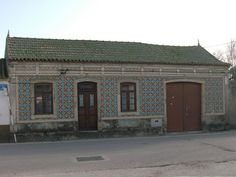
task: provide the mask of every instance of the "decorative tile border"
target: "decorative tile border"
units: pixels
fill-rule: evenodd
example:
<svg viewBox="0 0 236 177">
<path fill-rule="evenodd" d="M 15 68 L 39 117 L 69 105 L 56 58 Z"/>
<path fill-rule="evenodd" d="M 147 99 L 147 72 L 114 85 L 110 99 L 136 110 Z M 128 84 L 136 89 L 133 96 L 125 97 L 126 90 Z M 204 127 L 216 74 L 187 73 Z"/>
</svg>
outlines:
<svg viewBox="0 0 236 177">
<path fill-rule="evenodd" d="M 164 113 L 164 98 L 163 87 L 163 83 L 162 79 L 156 78 L 142 78 L 141 82 L 140 83 L 140 95 L 138 95 L 142 98 L 140 99 L 141 103 L 141 107 L 140 109 L 141 111 L 141 115 L 148 115 L 146 116 L 155 115 L 163 115 Z"/>
<path fill-rule="evenodd" d="M 206 79 L 205 90 L 205 101 L 206 113 L 220 113 L 224 112 L 224 93 L 223 79 L 219 78 L 209 78 L 211 79 Z"/>
<path fill-rule="evenodd" d="M 31 86 L 30 79 L 28 78 L 20 78 L 18 82 L 18 92 L 19 98 L 18 96 L 18 101 L 19 107 L 18 105 L 19 111 L 19 120 L 30 120 L 31 118 L 31 100 L 32 102 L 31 95 Z"/>
<path fill-rule="evenodd" d="M 113 117 L 118 115 L 118 107 L 117 102 L 118 104 L 117 97 L 118 93 L 117 84 L 117 78 L 104 78 L 101 83 L 100 87 L 101 99 L 100 101 L 101 105 L 100 104 L 101 117 Z"/>
<path fill-rule="evenodd" d="M 74 119 L 74 82 L 74 78 L 62 76 L 57 78 L 56 85 L 57 93 L 56 91 L 57 103 L 57 118 L 60 119 Z"/>
</svg>

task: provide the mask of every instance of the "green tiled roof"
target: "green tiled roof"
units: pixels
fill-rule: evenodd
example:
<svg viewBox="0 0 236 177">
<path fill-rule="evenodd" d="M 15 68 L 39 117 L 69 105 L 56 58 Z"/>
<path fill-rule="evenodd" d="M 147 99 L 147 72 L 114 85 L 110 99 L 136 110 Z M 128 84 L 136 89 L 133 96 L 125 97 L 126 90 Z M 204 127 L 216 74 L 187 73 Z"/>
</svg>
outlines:
<svg viewBox="0 0 236 177">
<path fill-rule="evenodd" d="M 153 63 L 162 64 L 175 64 L 208 65 L 228 65 L 218 60 L 201 46 L 170 46 L 147 44 L 143 43 L 129 42 L 98 41 L 88 40 L 71 40 L 47 39 L 29 38 L 7 37 L 7 44 L 6 57 L 10 60 L 40 61 L 64 61 L 77 62 L 101 62 L 124 63 L 144 63 L 155 64 Z"/>
<path fill-rule="evenodd" d="M 0 59 L 0 79 L 6 79 L 8 76 L 6 64 L 6 60 L 4 59 Z"/>
</svg>

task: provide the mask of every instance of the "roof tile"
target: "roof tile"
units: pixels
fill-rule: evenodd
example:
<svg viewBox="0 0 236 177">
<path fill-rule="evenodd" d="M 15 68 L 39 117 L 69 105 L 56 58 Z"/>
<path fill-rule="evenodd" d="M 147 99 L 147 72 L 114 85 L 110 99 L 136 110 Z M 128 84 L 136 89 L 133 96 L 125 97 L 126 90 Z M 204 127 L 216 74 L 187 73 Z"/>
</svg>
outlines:
<svg viewBox="0 0 236 177">
<path fill-rule="evenodd" d="M 82 40 L 73 40 L 51 39 L 27 38 L 11 37 L 7 37 L 7 55 L 9 60 L 52 61 L 92 62 L 137 63 L 147 63 L 170 64 L 174 64 L 219 65 L 229 65 L 218 60 L 201 46 L 171 46 L 157 45 L 133 42 L 124 42 L 104 41 Z"/>
</svg>

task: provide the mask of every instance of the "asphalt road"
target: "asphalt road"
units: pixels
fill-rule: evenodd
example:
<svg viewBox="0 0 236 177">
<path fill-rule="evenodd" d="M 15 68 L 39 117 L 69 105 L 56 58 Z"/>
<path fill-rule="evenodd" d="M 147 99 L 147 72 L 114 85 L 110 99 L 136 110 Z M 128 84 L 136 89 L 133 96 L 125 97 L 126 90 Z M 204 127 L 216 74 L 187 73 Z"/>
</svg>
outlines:
<svg viewBox="0 0 236 177">
<path fill-rule="evenodd" d="M 43 177 L 47 176 L 54 177 L 74 176 L 89 177 L 134 177 L 179 176 L 236 176 L 236 131 L 229 132 L 207 133 L 176 135 L 172 135 L 149 137 L 115 138 L 105 139 L 96 139 L 58 142 L 30 143 L 8 144 L 0 144 L 0 176 L 7 177 L 19 176 L 22 177 Z"/>
</svg>

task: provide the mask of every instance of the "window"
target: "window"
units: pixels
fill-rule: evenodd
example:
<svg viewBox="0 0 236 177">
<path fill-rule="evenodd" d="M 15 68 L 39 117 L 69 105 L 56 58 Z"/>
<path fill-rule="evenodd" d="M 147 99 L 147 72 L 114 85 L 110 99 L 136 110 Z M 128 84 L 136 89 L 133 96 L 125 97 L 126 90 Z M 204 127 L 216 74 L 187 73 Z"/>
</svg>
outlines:
<svg viewBox="0 0 236 177">
<path fill-rule="evenodd" d="M 89 103 L 90 107 L 94 107 L 94 94 L 88 94 L 90 95 L 90 99 L 89 97 L 90 101 Z"/>
<path fill-rule="evenodd" d="M 35 99 L 35 114 L 53 114 L 53 91 L 52 84 L 50 83 L 37 83 L 34 88 L 35 94 L 34 93 Z"/>
<path fill-rule="evenodd" d="M 79 107 L 84 107 L 84 95 L 83 94 L 79 94 Z"/>
<path fill-rule="evenodd" d="M 136 111 L 136 84 L 134 83 L 121 83 L 121 112 L 132 112 Z"/>
</svg>

